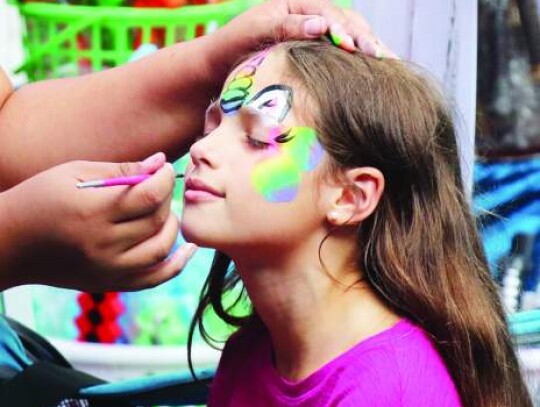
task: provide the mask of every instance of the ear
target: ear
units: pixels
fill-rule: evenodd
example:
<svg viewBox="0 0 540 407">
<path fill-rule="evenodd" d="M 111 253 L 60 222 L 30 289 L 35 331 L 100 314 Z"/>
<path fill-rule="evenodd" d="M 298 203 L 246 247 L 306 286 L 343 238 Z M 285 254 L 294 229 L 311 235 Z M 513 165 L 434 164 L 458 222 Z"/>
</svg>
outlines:
<svg viewBox="0 0 540 407">
<path fill-rule="evenodd" d="M 343 184 L 336 187 L 334 197 L 330 207 L 327 212 L 327 219 L 330 224 L 334 226 L 343 225 L 354 225 L 360 223 L 374 212 L 381 198 L 384 188 L 384 176 L 378 169 L 371 167 L 358 167 L 346 171 L 344 175 L 346 180 Z"/>
</svg>

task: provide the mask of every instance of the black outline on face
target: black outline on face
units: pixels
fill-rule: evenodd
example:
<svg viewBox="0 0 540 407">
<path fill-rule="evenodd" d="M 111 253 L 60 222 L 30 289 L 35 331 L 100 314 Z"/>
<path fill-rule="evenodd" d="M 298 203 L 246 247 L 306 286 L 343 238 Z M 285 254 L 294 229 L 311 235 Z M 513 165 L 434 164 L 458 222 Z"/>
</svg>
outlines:
<svg viewBox="0 0 540 407">
<path fill-rule="evenodd" d="M 254 77 L 258 68 L 268 55 L 268 52 L 263 51 L 258 55 L 254 57 L 238 69 L 232 81 L 228 84 L 227 88 L 221 96 L 220 99 L 220 107 L 225 114 L 233 113 L 239 110 L 245 103 L 245 101 L 249 95 L 249 92 L 254 82 Z M 236 95 L 229 99 L 225 100 L 223 96 L 230 92 L 236 92 Z M 238 86 L 239 81 L 248 80 L 247 86 Z M 235 83 L 237 84 L 234 88 L 230 89 Z"/>
<path fill-rule="evenodd" d="M 283 110 L 277 119 L 278 123 L 282 122 L 290 111 L 292 107 L 293 95 L 293 90 L 290 86 L 278 84 L 274 85 L 270 85 L 266 87 L 261 90 L 248 101 L 244 105 L 249 105 L 253 104 L 268 93 L 274 91 L 281 91 L 286 94 L 286 104 Z M 261 110 L 260 108 L 255 110 Z"/>
</svg>

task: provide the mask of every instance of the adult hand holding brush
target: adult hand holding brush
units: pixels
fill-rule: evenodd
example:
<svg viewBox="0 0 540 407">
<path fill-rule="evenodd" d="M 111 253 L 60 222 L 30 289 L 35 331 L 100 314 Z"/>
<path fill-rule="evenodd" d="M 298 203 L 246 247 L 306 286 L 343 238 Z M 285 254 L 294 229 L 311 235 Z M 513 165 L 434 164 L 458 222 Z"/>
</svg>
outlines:
<svg viewBox="0 0 540 407">
<path fill-rule="evenodd" d="M 33 83 L 15 91 L 0 68 L 0 192 L 0 222 L 0 289 L 27 283 L 42 283 L 91 291 L 132 290 L 156 285 L 176 275 L 185 264 L 194 246 L 182 246 L 174 256 L 164 260 L 176 238 L 178 224 L 169 206 L 175 174 L 165 163 L 165 157 L 159 154 L 152 171 L 143 171 L 143 163 L 132 164 L 156 151 L 163 151 L 171 161 L 183 155 L 202 132 L 205 112 L 211 99 L 217 96 L 229 70 L 241 57 L 270 43 L 293 39 L 313 39 L 329 34 L 338 46 L 350 51 L 356 48 L 375 56 L 392 55 L 374 36 L 364 19 L 351 11 L 345 11 L 326 0 L 268 0 L 249 10 L 212 34 L 172 46 L 133 63 L 86 76 Z M 95 190 L 75 188 L 79 182 L 156 173 L 140 184 Z M 131 164 L 98 163 L 94 161 L 127 162 Z"/>
<path fill-rule="evenodd" d="M 38 283 L 96 292 L 103 290 L 135 290 L 154 286 L 177 275 L 197 247 L 187 243 L 169 256 L 178 234 L 178 220 L 170 206 L 175 179 L 175 172 L 170 164 L 166 164 L 164 153 L 159 153 L 142 162 L 108 163 L 77 161 L 56 166 L 25 181 L 0 195 L 0 216 L 4 226 L 0 235 L 0 290 L 16 285 Z M 97 191 L 76 188 L 76 183 L 82 181 L 81 177 L 92 178 L 126 177 L 148 173 L 148 178 L 137 185 L 106 188 Z"/>
</svg>

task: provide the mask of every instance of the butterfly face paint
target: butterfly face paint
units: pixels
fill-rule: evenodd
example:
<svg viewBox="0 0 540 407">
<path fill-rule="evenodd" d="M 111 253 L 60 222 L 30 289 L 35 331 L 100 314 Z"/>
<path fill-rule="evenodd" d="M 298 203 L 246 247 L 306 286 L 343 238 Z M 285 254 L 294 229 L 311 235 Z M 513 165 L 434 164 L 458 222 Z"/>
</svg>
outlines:
<svg viewBox="0 0 540 407">
<path fill-rule="evenodd" d="M 293 91 L 291 87 L 279 84 L 267 86 L 251 98 L 250 94 L 254 84 L 254 77 L 257 70 L 268 54 L 269 50 L 258 55 L 241 67 L 227 86 L 220 99 L 221 110 L 226 114 L 235 114 L 243 107 L 249 110 L 261 118 L 263 136 L 261 142 L 268 145 L 268 157 L 255 167 L 251 178 L 255 189 L 266 199 L 271 202 L 290 202 L 296 197 L 303 172 L 314 170 L 323 155 L 323 149 L 318 141 L 316 131 L 308 127 L 291 127 L 287 129 L 282 123 L 292 109 Z"/>
<path fill-rule="evenodd" d="M 268 158 L 255 167 L 251 178 L 255 189 L 266 199 L 271 202 L 290 202 L 296 197 L 303 172 L 313 170 L 321 160 L 324 151 L 318 140 L 316 131 L 309 127 L 292 127 L 287 129 L 280 124 L 288 114 L 292 106 L 292 88 L 282 85 L 273 85 L 265 88 L 252 98 L 245 106 L 251 110 L 260 114 L 265 125 L 263 140 L 259 140 L 268 145 Z"/>
<path fill-rule="evenodd" d="M 239 68 L 221 96 L 220 101 L 221 108 L 225 114 L 235 114 L 250 96 L 254 82 L 254 77 L 258 67 L 260 66 L 271 50 L 268 49 L 258 54 Z"/>
<path fill-rule="evenodd" d="M 252 177 L 252 181 L 255 188 L 266 199 L 272 202 L 290 202 L 296 197 L 301 179 L 302 172 L 313 170 L 322 158 L 323 152 L 322 147 L 318 141 L 316 131 L 308 127 L 292 127 L 288 129 L 280 125 L 287 115 L 292 107 L 293 89 L 285 85 L 271 85 L 262 90 L 246 103 L 246 107 L 257 112 L 262 116 L 266 129 L 266 136 L 264 142 L 268 144 L 268 158 L 259 164 L 254 170 Z"/>
</svg>

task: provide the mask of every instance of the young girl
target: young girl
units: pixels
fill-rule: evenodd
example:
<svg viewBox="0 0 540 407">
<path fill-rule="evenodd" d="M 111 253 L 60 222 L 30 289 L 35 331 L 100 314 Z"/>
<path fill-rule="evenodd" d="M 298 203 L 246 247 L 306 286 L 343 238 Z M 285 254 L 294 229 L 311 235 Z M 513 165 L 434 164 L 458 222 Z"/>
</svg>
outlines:
<svg viewBox="0 0 540 407">
<path fill-rule="evenodd" d="M 496 290 L 488 271 L 470 209 L 463 192 L 455 132 L 450 115 L 437 90 L 401 61 L 372 59 L 359 53 L 347 53 L 322 42 L 280 44 L 249 59 L 230 74 L 221 96 L 207 111 L 205 136 L 190 148 L 192 162 L 187 172 L 182 231 L 188 241 L 218 250 L 191 329 L 198 325 L 205 339 L 210 339 L 202 322 L 203 312 L 211 306 L 221 319 L 239 328 L 226 344 L 211 391 L 210 406 L 292 406 L 519 407 L 532 405 L 519 370 Z M 238 318 L 222 303 L 223 296 L 241 281 L 253 306 L 251 315 Z"/>
</svg>

